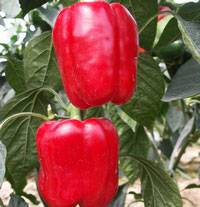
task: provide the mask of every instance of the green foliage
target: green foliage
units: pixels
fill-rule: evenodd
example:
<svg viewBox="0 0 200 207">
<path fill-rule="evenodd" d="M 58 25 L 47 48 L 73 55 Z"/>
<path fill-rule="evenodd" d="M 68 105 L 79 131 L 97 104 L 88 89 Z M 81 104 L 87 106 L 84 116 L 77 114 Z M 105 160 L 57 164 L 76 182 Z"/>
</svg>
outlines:
<svg viewBox="0 0 200 207">
<path fill-rule="evenodd" d="M 30 0 L 32 1 L 28 0 L 19 0 L 22 10 L 24 15 L 29 12 L 29 11 L 42 5 L 47 2 L 49 1 L 47 0 Z"/>
<path fill-rule="evenodd" d="M 118 192 L 116 196 L 116 200 L 115 198 L 110 206 L 111 207 L 115 207 L 124 206 L 126 197 L 127 189 L 128 191 L 128 186 L 126 185 L 122 185 L 121 187 L 120 185 Z"/>
<path fill-rule="evenodd" d="M 158 114 L 161 106 L 161 97 L 163 96 L 164 90 L 164 80 L 162 74 L 158 65 L 154 59 L 148 54 L 141 54 L 139 58 L 138 68 L 137 75 L 137 86 L 136 91 L 132 99 L 129 103 L 122 106 L 122 109 L 131 117 L 135 120 L 142 124 L 149 126 L 151 125 Z"/>
<path fill-rule="evenodd" d="M 161 35 L 159 39 L 159 42 L 157 43 L 155 48 L 161 48 L 166 46 L 171 43 L 172 43 L 176 40 L 180 38 L 181 35 L 179 30 L 178 27 L 177 20 L 174 18 L 172 18 L 168 23 L 164 29 L 164 30 Z"/>
<path fill-rule="evenodd" d="M 7 179 L 11 182 L 13 187 L 17 193 L 21 193 L 26 183 L 26 175 L 32 171 L 37 165 L 37 156 L 35 146 L 35 135 L 37 127 L 41 124 L 41 120 L 36 119 L 30 116 L 26 116 L 21 118 L 15 119 L 7 123 L 0 131 L 0 139 L 5 145 L 7 149 L 6 169 L 6 173 Z M 39 90 L 31 90 L 24 92 L 17 95 L 8 102 L 0 111 L 0 120 L 2 121 L 11 115 L 18 113 L 25 112 L 35 112 L 43 114 L 47 114 L 47 103 L 42 97 Z"/>
<path fill-rule="evenodd" d="M 190 96 L 192 96 L 197 95 L 200 91 L 200 74 L 199 65 L 195 60 L 191 59 L 184 64 L 183 64 L 175 75 L 170 84 L 169 85 L 164 97 L 163 98 L 164 101 L 169 101 L 186 98 Z"/>
<path fill-rule="evenodd" d="M 123 131 L 120 136 L 120 152 L 122 156 L 121 160 L 120 161 L 122 168 L 129 179 L 132 183 L 137 179 L 140 174 L 141 170 L 140 165 L 138 165 L 138 163 L 133 161 L 129 156 L 135 156 L 142 157 L 147 159 L 150 145 L 148 138 L 142 126 L 137 126 L 135 132 L 134 132 L 129 128 L 128 128 L 126 124 L 125 126 L 121 125 L 123 129 Z"/>
<path fill-rule="evenodd" d="M 136 180 L 140 178 L 142 189 L 139 194 L 133 192 L 135 199 L 144 202 L 145 207 L 181 207 L 182 203 L 179 191 L 173 180 L 169 175 L 175 173 L 182 155 L 189 144 L 198 140 L 200 133 L 200 80 L 200 3 L 187 3 L 180 6 L 170 1 L 164 1 L 151 0 L 147 1 L 135 0 L 118 0 L 132 12 L 138 24 L 140 43 L 140 47 L 144 48 L 145 52 L 140 54 L 138 62 L 137 79 L 137 87 L 132 99 L 126 104 L 121 106 L 107 105 L 80 111 L 82 119 L 93 117 L 106 117 L 111 119 L 117 128 L 120 139 L 120 174 L 126 181 L 120 186 L 117 194 L 111 205 L 113 207 L 125 206 L 125 202 L 129 187 Z M 61 7 L 69 6 L 77 1 L 69 0 L 48 1 L 44 0 L 0 0 L 0 7 L 6 16 L 0 14 L 0 25 L 4 28 L 8 35 L 9 42 L 0 43 L 0 122 L 4 123 L 7 118 L 18 113 L 31 112 L 58 119 L 69 117 L 74 113 L 75 108 L 70 105 L 66 97 L 60 99 L 56 91 L 62 94 L 62 86 L 52 43 L 51 31 Z M 36 130 L 43 120 L 28 115 L 13 119 L 4 125 L 0 125 L 0 140 L 4 145 L 0 144 L 0 186 L 3 180 L 6 168 L 6 178 L 11 184 L 17 195 L 12 195 L 8 207 L 24 207 L 28 206 L 21 196 L 26 197 L 37 205 L 37 200 L 33 195 L 23 192 L 29 174 L 38 168 L 38 161 L 35 146 L 35 138 Z M 170 5 L 171 11 L 166 13 L 167 17 L 158 22 L 159 7 L 162 5 Z M 11 22 L 12 28 L 6 26 L 6 22 L 9 17 Z M 57 97 L 47 96 L 48 91 Z M 200 187 L 194 184 L 187 188 Z"/>
<path fill-rule="evenodd" d="M 28 205 L 25 201 L 24 199 L 19 196 L 12 194 L 11 197 L 8 207 L 28 207 Z"/>
<path fill-rule="evenodd" d="M 38 10 L 42 19 L 46 22 L 47 22 L 52 28 L 54 24 L 57 16 L 59 12 L 59 10 L 53 7 L 47 5 L 47 7 L 45 8 L 42 7 L 38 8 Z"/>
<path fill-rule="evenodd" d="M 24 71 L 23 62 L 17 58 L 9 57 L 7 59 L 7 64 L 5 69 L 6 77 L 9 83 L 14 90 L 18 93 L 23 91 L 26 90 L 25 79 L 24 75 Z"/>
<path fill-rule="evenodd" d="M 200 24 L 197 22 L 191 22 L 187 21 L 180 17 L 178 18 L 179 22 L 179 26 L 180 30 L 182 33 L 183 40 L 184 42 L 187 46 L 194 58 L 200 63 L 200 36 L 199 32 L 200 28 Z"/>
<path fill-rule="evenodd" d="M 181 17 L 188 21 L 191 21 L 200 20 L 199 11 L 200 13 L 200 2 L 194 3 L 195 2 L 192 2 L 185 4 L 181 7 L 179 8 L 178 13 Z"/>
<path fill-rule="evenodd" d="M 182 207 L 182 202 L 180 194 L 177 186 L 166 172 L 154 163 L 150 161 L 148 161 L 142 158 L 135 158 L 142 168 L 143 169 L 143 173 L 141 177 L 145 207 L 167 207 L 165 206 L 174 207 Z"/>
<path fill-rule="evenodd" d="M 138 26 L 140 33 L 140 46 L 146 49 L 151 49 L 153 45 L 156 34 L 157 23 L 157 19 L 158 9 L 157 0 L 146 1 L 136 0 L 131 0 L 129 4 L 133 15 L 135 16 Z"/>
<path fill-rule="evenodd" d="M 0 188 L 2 184 L 4 179 L 5 171 L 5 166 L 6 156 L 7 152 L 5 147 L 0 141 Z"/>
<path fill-rule="evenodd" d="M 41 35 L 34 38 L 30 41 L 24 51 L 24 70 L 25 82 L 28 89 L 32 89 L 47 86 L 49 86 L 55 89 L 59 89 L 61 84 L 60 81 L 60 77 L 59 72 L 57 67 L 57 63 L 55 57 L 51 39 L 51 32 L 46 32 L 42 34 Z"/>
</svg>

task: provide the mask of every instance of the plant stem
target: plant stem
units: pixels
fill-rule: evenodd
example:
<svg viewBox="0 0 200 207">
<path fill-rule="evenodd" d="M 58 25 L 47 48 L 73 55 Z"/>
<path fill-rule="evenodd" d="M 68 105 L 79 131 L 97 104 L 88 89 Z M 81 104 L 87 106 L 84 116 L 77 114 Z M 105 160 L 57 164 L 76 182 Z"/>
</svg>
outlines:
<svg viewBox="0 0 200 207">
<path fill-rule="evenodd" d="M 20 117 L 29 116 L 35 117 L 41 119 L 45 121 L 49 120 L 48 117 L 47 117 L 44 115 L 38 113 L 28 112 L 21 112 L 23 113 L 18 113 L 10 116 L 3 121 L 0 125 L 0 131 L 3 127 L 3 126 L 7 124 L 11 121 Z"/>
<path fill-rule="evenodd" d="M 173 11 L 161 11 L 157 14 L 156 14 L 149 19 L 141 28 L 139 31 L 139 34 L 141 34 L 150 23 L 156 18 L 158 18 L 156 17 L 160 14 L 166 14 L 164 13 L 173 14 L 173 15 L 175 14 L 171 12 Z"/>
<path fill-rule="evenodd" d="M 131 128 L 134 133 L 136 130 L 136 128 L 137 122 L 134 120 L 125 112 L 118 106 L 115 106 L 115 110 L 116 108 L 117 113 L 122 120 Z"/>
<path fill-rule="evenodd" d="M 39 89 L 39 93 L 43 91 L 46 91 L 54 95 L 57 100 L 62 107 L 65 111 L 68 111 L 68 108 L 66 106 L 65 102 L 64 102 L 56 91 L 50 88 L 46 88 L 48 87 Z"/>
<path fill-rule="evenodd" d="M 180 160 L 186 149 L 190 142 L 189 138 L 187 141 L 187 142 L 184 143 L 181 149 L 174 162 L 172 166 L 172 170 L 175 170 Z"/>
<path fill-rule="evenodd" d="M 70 107 L 69 112 L 70 110 L 70 118 L 75 119 L 81 120 L 81 114 L 79 109 L 75 107 L 71 104 Z"/>
</svg>

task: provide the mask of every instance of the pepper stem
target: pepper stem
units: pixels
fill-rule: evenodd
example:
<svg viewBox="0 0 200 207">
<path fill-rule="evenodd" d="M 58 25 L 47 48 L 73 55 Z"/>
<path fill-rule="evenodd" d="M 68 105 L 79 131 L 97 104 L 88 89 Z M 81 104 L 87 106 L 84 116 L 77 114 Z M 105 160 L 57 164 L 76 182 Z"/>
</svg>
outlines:
<svg viewBox="0 0 200 207">
<path fill-rule="evenodd" d="M 70 113 L 70 118 L 75 119 L 81 120 L 81 113 L 79 109 L 75 107 L 71 104 L 70 105 L 69 109 Z"/>
<path fill-rule="evenodd" d="M 7 124 L 11 121 L 20 117 L 29 116 L 35 117 L 41 119 L 45 121 L 48 121 L 49 120 L 48 117 L 47 117 L 44 115 L 38 113 L 28 112 L 21 112 L 23 113 L 18 113 L 10 116 L 3 121 L 0 125 L 0 130 Z"/>
</svg>

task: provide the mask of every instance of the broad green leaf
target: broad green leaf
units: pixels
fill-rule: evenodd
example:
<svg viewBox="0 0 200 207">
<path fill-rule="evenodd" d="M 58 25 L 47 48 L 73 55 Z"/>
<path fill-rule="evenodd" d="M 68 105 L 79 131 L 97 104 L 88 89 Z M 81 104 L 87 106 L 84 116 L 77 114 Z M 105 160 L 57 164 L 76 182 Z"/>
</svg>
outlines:
<svg viewBox="0 0 200 207">
<path fill-rule="evenodd" d="M 19 2 L 20 4 L 24 15 L 27 13 L 31 10 L 39 7 L 49 1 L 47 0 L 19 0 Z"/>
<path fill-rule="evenodd" d="M 200 22 L 194 21 L 187 21 L 182 18 L 179 15 L 178 19 L 178 23 L 180 31 L 181 31 L 183 40 L 185 44 L 190 51 L 194 59 L 196 59 L 200 64 Z"/>
<path fill-rule="evenodd" d="M 155 46 L 158 42 L 164 30 L 169 22 L 173 17 L 173 16 L 169 14 L 170 15 L 165 16 L 165 17 L 158 21 L 157 26 L 157 30 L 155 39 L 154 44 L 153 48 L 154 46 L 155 48 Z"/>
<path fill-rule="evenodd" d="M 5 145 L 7 149 L 7 153 L 6 166 L 7 167 L 6 174 L 7 178 L 11 183 L 13 188 L 15 189 L 16 193 L 20 193 L 24 187 L 26 183 L 26 176 L 32 169 L 36 167 L 37 161 L 37 155 L 35 147 L 35 134 L 37 127 L 41 124 L 41 120 L 34 118 L 30 116 L 25 116 L 20 118 L 14 119 L 6 124 L 0 131 L 0 139 Z M 4 120 L 8 117 L 14 114 L 22 112 L 34 112 L 43 114 L 47 114 L 47 106 L 46 102 L 42 97 L 39 90 L 30 90 L 25 92 L 24 92 L 17 95 L 8 102 L 0 111 L 0 121 Z"/>
<path fill-rule="evenodd" d="M 176 132 L 176 131 L 184 126 L 184 114 L 180 107 L 179 106 L 171 105 L 168 110 L 167 115 L 167 122 L 170 128 L 173 133 Z"/>
<path fill-rule="evenodd" d="M 43 32 L 51 30 L 51 26 L 45 21 L 43 19 L 40 14 L 39 10 L 37 9 L 38 10 L 34 10 L 30 13 L 33 25 L 37 28 L 38 26 L 42 31 Z M 29 39 L 31 35 L 32 37 L 32 32 L 29 30 L 27 33 L 28 38 L 24 39 L 27 40 L 25 39 L 31 40 Z"/>
<path fill-rule="evenodd" d="M 195 2 L 197 3 L 192 2 L 188 2 L 190 3 L 185 4 L 181 7 L 179 8 L 178 13 L 182 18 L 189 21 L 194 20 L 200 20 L 200 2 Z"/>
<path fill-rule="evenodd" d="M 8 207 L 28 207 L 28 205 L 23 198 L 17 195 L 12 194 L 11 197 L 10 201 L 9 202 Z"/>
<path fill-rule="evenodd" d="M 123 157 L 132 154 L 130 155 L 140 156 L 146 158 L 149 150 L 150 144 L 147 136 L 142 126 L 136 126 L 130 120 L 130 118 L 127 118 L 124 114 L 122 117 L 122 112 L 117 110 L 114 106 L 110 105 L 109 111 L 108 112 L 110 116 L 110 117 L 117 128 L 120 139 L 120 164 L 122 168 L 123 171 L 130 181 L 130 182 L 134 182 L 135 180 L 139 175 L 140 169 L 137 162 L 132 162 L 132 160 L 126 157 L 125 158 Z M 133 124 L 134 126 L 131 125 Z"/>
<path fill-rule="evenodd" d="M 26 89 L 24 77 L 24 73 L 23 62 L 20 60 L 13 57 L 8 57 L 7 60 L 7 64 L 5 69 L 6 77 L 6 78 L 10 85 L 17 93 L 20 92 L 25 91 Z"/>
<path fill-rule="evenodd" d="M 0 141 L 0 189 L 1 187 L 1 186 L 4 180 L 5 172 L 5 164 L 6 156 L 7 152 L 5 147 Z"/>
<path fill-rule="evenodd" d="M 140 46 L 148 50 L 152 48 L 156 34 L 157 26 L 157 17 L 158 9 L 157 0 L 146 1 L 136 0 L 132 0 L 128 2 L 130 2 L 132 14 L 133 14 L 137 22 L 140 33 Z"/>
<path fill-rule="evenodd" d="M 45 8 L 42 7 L 38 8 L 38 9 L 40 13 L 41 18 L 46 22 L 52 27 L 53 27 L 57 16 L 59 12 L 60 11 L 55 8 L 50 6 L 48 6 Z"/>
<path fill-rule="evenodd" d="M 143 127 L 141 126 L 136 127 L 136 129 L 135 134 L 130 128 L 123 126 L 121 127 L 125 128 L 120 136 L 120 154 L 122 155 L 120 159 L 120 163 L 124 172 L 131 182 L 133 182 L 136 180 L 140 173 L 141 169 L 137 162 L 134 162 L 131 158 L 125 157 L 130 155 L 134 156 L 137 156 L 145 158 L 147 158 L 150 145 L 148 138 L 145 132 Z"/>
<path fill-rule="evenodd" d="M 192 130 L 194 125 L 194 117 L 192 117 L 186 124 L 180 134 L 177 140 L 172 153 L 170 159 L 169 163 L 169 167 L 168 167 L 170 171 L 173 171 L 175 166 L 177 156 L 180 152 L 182 148 L 183 144 L 188 142 L 188 137 Z"/>
<path fill-rule="evenodd" d="M 61 84 L 60 79 L 60 74 L 59 74 L 52 44 L 51 36 L 51 32 L 45 32 L 41 34 L 41 35 L 34 38 L 30 41 L 25 49 L 24 56 L 24 67 L 25 81 L 28 89 L 32 89 L 41 87 L 46 86 L 50 86 L 50 87 L 55 89 L 59 89 Z"/>
<path fill-rule="evenodd" d="M 60 1 L 63 5 L 64 6 L 66 7 L 70 5 L 75 3 L 76 2 L 78 1 L 76 0 L 60 0 Z"/>
<path fill-rule="evenodd" d="M 132 100 L 128 103 L 121 107 L 131 118 L 144 125 L 151 125 L 153 122 L 155 118 L 159 113 L 161 105 L 161 99 L 163 95 L 164 91 L 164 81 L 163 76 L 157 63 L 156 62 L 150 55 L 146 54 L 141 54 L 139 58 L 139 61 L 137 73 L 137 88 L 135 93 L 133 96 Z"/>
<path fill-rule="evenodd" d="M 17 0 L 10 0 L 12 1 L 6 0 L 1 0 L 0 3 L 0 11 L 6 12 L 5 13 L 7 17 L 14 17 L 21 11 L 19 1 Z"/>
<path fill-rule="evenodd" d="M 173 42 L 181 37 L 181 34 L 178 27 L 177 20 L 174 18 L 172 18 L 168 23 L 164 29 L 164 30 L 161 35 L 158 42 L 155 47 L 155 49 L 158 49 L 162 47 L 166 46 L 171 43 L 173 43 Z"/>
<path fill-rule="evenodd" d="M 165 94 L 162 100 L 168 102 L 174 100 L 176 100 L 186 98 L 200 93 L 200 64 L 194 60 L 192 59 L 188 61 L 183 65 L 180 68 L 173 78 L 169 85 Z"/>
<path fill-rule="evenodd" d="M 143 171 L 141 178 L 145 207 L 182 207 L 182 202 L 180 194 L 177 186 L 170 176 L 162 169 L 159 166 L 152 162 L 138 157 L 134 157 L 132 162 L 138 162 L 141 167 Z"/>
</svg>

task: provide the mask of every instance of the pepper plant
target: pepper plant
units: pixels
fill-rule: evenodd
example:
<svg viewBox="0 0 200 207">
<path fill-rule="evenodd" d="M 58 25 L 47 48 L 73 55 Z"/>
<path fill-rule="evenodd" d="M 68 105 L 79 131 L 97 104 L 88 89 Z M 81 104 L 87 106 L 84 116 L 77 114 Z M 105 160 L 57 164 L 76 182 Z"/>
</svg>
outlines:
<svg viewBox="0 0 200 207">
<path fill-rule="evenodd" d="M 138 27 L 140 50 L 137 68 L 137 79 L 136 90 L 130 101 L 121 106 L 110 103 L 84 110 L 75 109 L 65 95 L 58 68 L 52 41 L 52 30 L 57 16 L 62 9 L 75 3 L 77 1 L 57 0 L 50 1 L 44 0 L 0 0 L 0 99 L 0 151 L 0 185 L 5 178 L 10 182 L 14 192 L 11 196 L 9 206 L 28 206 L 27 199 L 36 205 L 40 202 L 44 202 L 24 191 L 29 175 L 33 174 L 37 180 L 40 165 L 36 149 L 36 130 L 44 121 L 76 118 L 84 120 L 94 117 L 105 117 L 111 120 L 117 129 L 120 138 L 119 165 L 119 182 L 118 191 L 110 206 L 113 207 L 126 206 L 126 196 L 129 194 L 133 195 L 133 202 L 137 201 L 144 202 L 145 207 L 181 207 L 183 202 L 175 180 L 177 173 L 181 172 L 180 160 L 186 148 L 192 143 L 197 141 L 200 135 L 200 99 L 198 95 L 200 91 L 200 19 L 199 15 L 200 9 L 200 2 L 195 3 L 191 2 L 177 5 L 173 0 L 154 0 L 148 1 L 126 0 L 118 1 L 129 10 L 136 20 Z M 141 181 L 141 190 L 139 194 L 131 191 L 129 187 L 137 180 Z M 80 57 L 80 51 L 76 50 L 75 56 Z M 111 150 L 116 148 L 111 142 Z M 102 173 L 108 170 L 102 168 Z M 5 206 L 2 200 L 0 205 Z M 106 196 L 106 185 L 104 196 Z"/>
</svg>

